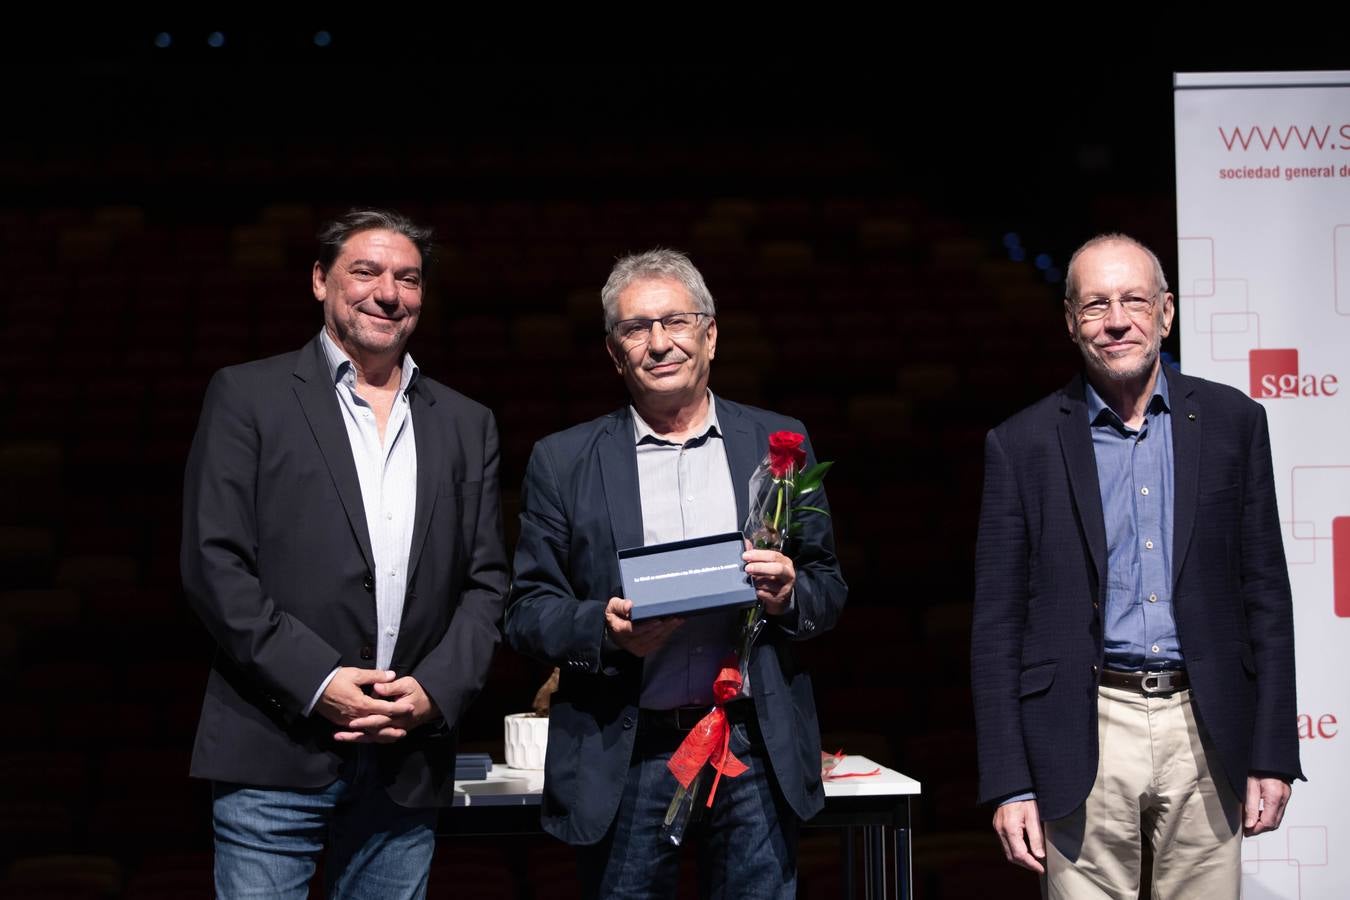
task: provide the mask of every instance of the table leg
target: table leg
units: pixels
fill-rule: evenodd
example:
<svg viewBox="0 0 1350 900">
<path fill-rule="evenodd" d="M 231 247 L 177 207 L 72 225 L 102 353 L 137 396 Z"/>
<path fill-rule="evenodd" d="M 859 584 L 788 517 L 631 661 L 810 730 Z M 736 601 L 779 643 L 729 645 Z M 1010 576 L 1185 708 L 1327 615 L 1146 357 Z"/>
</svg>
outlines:
<svg viewBox="0 0 1350 900">
<path fill-rule="evenodd" d="M 843 874 L 842 897 L 852 900 L 855 896 L 855 880 L 854 876 L 855 856 L 855 829 L 851 827 L 844 827 L 844 859 Z"/>
<path fill-rule="evenodd" d="M 893 831 L 893 851 L 895 855 L 895 896 L 900 900 L 911 900 L 913 894 L 912 879 L 912 858 L 911 835 L 908 827 L 895 827 Z"/>
</svg>

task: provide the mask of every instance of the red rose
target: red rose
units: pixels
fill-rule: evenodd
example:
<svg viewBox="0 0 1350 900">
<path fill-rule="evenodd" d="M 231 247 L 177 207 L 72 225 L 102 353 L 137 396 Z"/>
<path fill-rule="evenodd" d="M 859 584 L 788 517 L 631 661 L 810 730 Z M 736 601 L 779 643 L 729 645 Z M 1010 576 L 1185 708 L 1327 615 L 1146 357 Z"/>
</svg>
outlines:
<svg viewBox="0 0 1350 900">
<path fill-rule="evenodd" d="M 769 464 L 771 473 L 774 478 L 784 478 L 794 466 L 799 470 L 805 465 L 806 453 L 802 447 L 804 435 L 788 431 L 778 431 L 769 436 Z"/>
</svg>

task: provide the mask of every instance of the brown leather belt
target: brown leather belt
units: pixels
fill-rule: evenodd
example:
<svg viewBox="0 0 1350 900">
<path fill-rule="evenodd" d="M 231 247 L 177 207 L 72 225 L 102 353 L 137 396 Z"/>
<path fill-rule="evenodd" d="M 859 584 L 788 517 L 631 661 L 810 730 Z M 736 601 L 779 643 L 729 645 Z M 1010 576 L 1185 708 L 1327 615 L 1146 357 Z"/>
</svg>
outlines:
<svg viewBox="0 0 1350 900">
<path fill-rule="evenodd" d="M 1184 669 L 1146 672 L 1127 672 L 1108 669 L 1102 669 L 1100 685 L 1128 690 L 1147 695 L 1168 695 L 1189 688 L 1188 675 Z"/>
</svg>

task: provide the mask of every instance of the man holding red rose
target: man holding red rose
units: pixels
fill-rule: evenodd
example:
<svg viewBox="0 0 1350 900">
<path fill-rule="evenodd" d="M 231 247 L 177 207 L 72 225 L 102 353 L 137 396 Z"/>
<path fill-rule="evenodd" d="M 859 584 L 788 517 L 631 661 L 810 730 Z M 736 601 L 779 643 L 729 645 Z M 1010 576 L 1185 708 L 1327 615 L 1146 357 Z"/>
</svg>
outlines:
<svg viewBox="0 0 1350 900">
<path fill-rule="evenodd" d="M 584 896 L 673 897 L 678 880 L 679 849 L 661 836 L 661 826 L 677 783 L 665 763 L 713 702 L 713 680 L 738 640 L 739 611 L 633 623 L 631 602 L 621 596 L 617 550 L 741 530 L 747 514 L 749 480 L 774 432 L 799 432 L 800 443 L 773 447 L 773 461 L 814 460 L 800 421 L 714 397 L 707 384 L 718 341 L 714 302 L 700 273 L 682 253 L 655 250 L 620 259 L 602 291 L 608 355 L 629 390 L 631 406 L 538 441 L 529 462 L 522 494 L 521 528 L 505 631 L 515 649 L 561 668 L 560 685 L 552 704 L 542 816 L 544 830 L 577 847 Z M 791 644 L 832 628 L 847 598 L 827 515 L 804 516 L 801 540 L 792 557 L 767 549 L 747 550 L 743 557 L 769 621 L 751 653 L 747 689 L 724 707 L 731 727 L 730 751 L 749 768 L 738 777 L 722 779 L 713 805 L 689 832 L 699 849 L 701 891 L 705 896 L 790 897 L 796 894 L 796 825 L 823 807 L 819 733 L 809 677 L 794 661 Z M 829 509 L 823 491 L 812 494 L 814 505 Z"/>
</svg>

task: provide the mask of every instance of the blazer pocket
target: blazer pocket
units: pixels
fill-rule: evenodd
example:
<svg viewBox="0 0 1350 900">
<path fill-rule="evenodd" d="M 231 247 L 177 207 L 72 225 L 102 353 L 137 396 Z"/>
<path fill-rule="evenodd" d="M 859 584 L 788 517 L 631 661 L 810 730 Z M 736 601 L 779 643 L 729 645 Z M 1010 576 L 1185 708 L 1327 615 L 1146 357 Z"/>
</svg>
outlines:
<svg viewBox="0 0 1350 900">
<path fill-rule="evenodd" d="M 1053 682 L 1057 665 L 1057 661 L 1042 662 L 1026 668 L 1021 672 L 1019 682 L 1019 698 L 1024 698 L 1048 690 Z"/>
<path fill-rule="evenodd" d="M 482 491 L 482 481 L 467 481 L 443 482 L 441 488 L 441 495 L 460 498 L 477 497 Z"/>
</svg>

